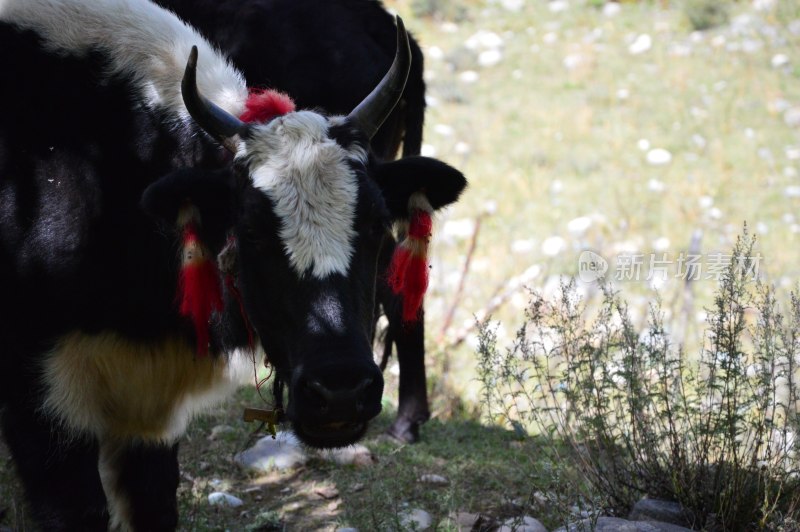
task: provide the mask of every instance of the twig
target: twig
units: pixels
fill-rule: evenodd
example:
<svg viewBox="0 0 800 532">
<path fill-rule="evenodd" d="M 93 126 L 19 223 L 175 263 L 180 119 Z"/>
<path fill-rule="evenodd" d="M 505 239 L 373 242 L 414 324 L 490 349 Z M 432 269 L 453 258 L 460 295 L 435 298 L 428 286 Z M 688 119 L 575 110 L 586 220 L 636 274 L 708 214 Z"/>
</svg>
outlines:
<svg viewBox="0 0 800 532">
<path fill-rule="evenodd" d="M 477 328 L 479 324 L 484 322 L 488 317 L 499 309 L 521 290 L 525 288 L 528 283 L 540 274 L 541 269 L 537 264 L 530 267 L 521 274 L 510 279 L 486 305 L 475 313 L 475 320 L 469 325 L 459 330 L 455 335 L 453 339 L 448 342 L 441 341 L 440 345 L 445 349 L 448 349 L 456 347 L 463 343 L 469 334 Z"/>
<path fill-rule="evenodd" d="M 483 218 L 487 214 L 483 213 L 475 219 L 475 226 L 472 233 L 469 246 L 461 273 L 458 286 L 441 328 L 437 343 L 441 345 L 443 342 L 446 334 L 452 324 L 454 316 L 463 296 L 465 286 L 465 282 L 471 266 L 472 259 L 475 253 L 479 234 Z"/>
</svg>

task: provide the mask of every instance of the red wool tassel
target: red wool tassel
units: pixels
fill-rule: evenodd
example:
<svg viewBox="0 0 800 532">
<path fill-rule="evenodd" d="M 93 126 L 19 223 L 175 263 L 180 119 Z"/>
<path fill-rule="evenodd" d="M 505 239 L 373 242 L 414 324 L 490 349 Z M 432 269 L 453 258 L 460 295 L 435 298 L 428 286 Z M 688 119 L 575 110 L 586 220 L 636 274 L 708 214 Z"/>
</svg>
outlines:
<svg viewBox="0 0 800 532">
<path fill-rule="evenodd" d="M 222 312 L 223 305 L 219 274 L 214 260 L 210 260 L 209 252 L 199 238 L 195 220 L 197 216 L 193 213 L 189 221 L 183 224 L 182 245 L 182 263 L 179 275 L 178 292 L 177 296 L 180 314 L 190 319 L 194 326 L 196 337 L 198 356 L 207 356 L 210 338 L 209 327 L 209 321 L 213 311 Z M 183 211 L 180 218 L 185 218 Z"/>
<path fill-rule="evenodd" d="M 407 236 L 397 247 L 394 254 L 389 268 L 387 281 L 394 294 L 402 294 L 403 300 L 403 321 L 410 322 L 418 320 L 420 311 L 429 280 L 428 246 L 432 232 L 432 209 L 427 200 L 420 193 L 412 196 Z"/>
<path fill-rule="evenodd" d="M 240 119 L 245 122 L 249 122 L 264 123 L 275 117 L 295 111 L 295 103 L 290 97 L 277 91 L 266 89 L 250 89 L 250 93 L 245 103 L 245 111 L 240 115 Z"/>
</svg>

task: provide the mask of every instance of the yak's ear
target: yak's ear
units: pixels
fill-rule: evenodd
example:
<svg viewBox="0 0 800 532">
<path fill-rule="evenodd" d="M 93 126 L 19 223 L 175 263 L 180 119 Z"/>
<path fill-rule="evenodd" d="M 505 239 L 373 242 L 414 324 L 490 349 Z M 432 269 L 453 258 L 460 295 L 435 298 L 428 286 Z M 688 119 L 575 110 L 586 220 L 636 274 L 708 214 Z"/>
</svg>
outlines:
<svg viewBox="0 0 800 532">
<path fill-rule="evenodd" d="M 227 232 L 233 224 L 233 188 L 229 171 L 222 170 L 218 171 L 184 168 L 166 175 L 150 185 L 144 192 L 140 203 L 145 212 L 161 220 L 167 225 L 178 226 L 180 213 L 190 206 L 197 213 L 204 238 L 212 249 L 224 243 Z"/>
<path fill-rule="evenodd" d="M 409 199 L 416 193 L 422 193 L 427 199 L 433 210 L 437 210 L 456 201 L 466 186 L 466 180 L 461 172 L 438 160 L 426 157 L 414 156 L 387 163 L 379 163 L 373 171 L 373 177 L 381 189 L 387 206 L 393 219 L 403 219 L 409 217 Z"/>
</svg>

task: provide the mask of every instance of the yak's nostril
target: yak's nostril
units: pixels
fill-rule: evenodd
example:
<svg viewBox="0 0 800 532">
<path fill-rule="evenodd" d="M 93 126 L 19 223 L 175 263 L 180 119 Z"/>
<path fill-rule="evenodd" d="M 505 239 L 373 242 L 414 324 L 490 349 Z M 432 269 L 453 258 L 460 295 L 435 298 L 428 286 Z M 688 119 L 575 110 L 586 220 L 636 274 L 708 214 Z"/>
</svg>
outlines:
<svg viewBox="0 0 800 532">
<path fill-rule="evenodd" d="M 350 419 L 362 416 L 367 409 L 366 405 L 370 395 L 369 391 L 376 381 L 372 378 L 365 378 L 356 385 L 347 389 L 330 389 L 319 379 L 308 380 L 302 388 L 306 403 L 316 415 L 339 419 Z"/>
<path fill-rule="evenodd" d="M 320 414 L 324 415 L 329 412 L 331 403 L 334 398 L 334 394 L 318 381 L 316 380 L 308 382 L 306 389 L 306 394 L 312 402 L 317 408 Z"/>
</svg>

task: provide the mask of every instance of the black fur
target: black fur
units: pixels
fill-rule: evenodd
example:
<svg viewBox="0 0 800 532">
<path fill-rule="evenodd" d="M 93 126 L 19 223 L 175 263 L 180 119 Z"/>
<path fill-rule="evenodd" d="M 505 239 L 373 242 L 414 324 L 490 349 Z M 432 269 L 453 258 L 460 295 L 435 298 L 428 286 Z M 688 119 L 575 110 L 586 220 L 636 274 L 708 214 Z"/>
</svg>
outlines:
<svg viewBox="0 0 800 532">
<path fill-rule="evenodd" d="M 245 75 L 250 86 L 280 89 L 292 97 L 300 108 L 321 108 L 332 114 L 346 115 L 368 94 L 389 68 L 395 54 L 394 21 L 378 0 L 155 0 L 199 29 L 226 54 Z M 398 417 L 387 433 L 402 442 L 416 442 L 420 424 L 429 417 L 428 411 L 424 357 L 424 323 L 402 324 L 401 300 L 385 286 L 378 286 L 379 304 L 390 321 L 390 331 L 385 341 L 388 354 L 395 346 L 401 368 Z M 411 70 L 401 101 L 371 141 L 372 153 L 380 160 L 394 159 L 402 140 L 404 158 L 420 155 L 425 106 L 422 53 L 413 37 L 410 43 L 412 55 Z M 406 198 L 424 186 L 431 173 L 424 167 L 433 160 L 412 159 L 400 165 L 377 166 L 375 177 L 390 194 L 386 195 L 392 219 L 404 218 L 407 214 Z M 463 178 L 457 171 L 450 171 L 441 163 L 444 183 L 432 190 L 431 204 L 436 208 L 454 201 L 464 186 Z M 345 147 L 360 136 L 349 127 L 332 128 L 330 135 Z M 395 242 L 387 242 L 382 265 L 387 268 Z"/>
<path fill-rule="evenodd" d="M 300 108 L 319 108 L 330 114 L 347 115 L 375 86 L 389 69 L 395 53 L 396 42 L 393 18 L 377 0 L 154 0 L 159 4 L 172 10 L 219 47 L 245 75 L 251 86 L 278 89 L 290 95 Z M 413 37 L 410 41 L 412 57 L 411 70 L 401 101 L 372 140 L 373 151 L 381 159 L 394 159 L 403 140 L 403 156 L 420 154 L 425 106 L 423 71 L 423 54 Z"/>
<path fill-rule="evenodd" d="M 176 208 L 187 200 L 200 210 L 205 242 L 216 256 L 231 233 L 238 242 L 237 281 L 247 315 L 242 317 L 238 302 L 226 293 L 226 310 L 218 316 L 211 348 L 247 347 L 245 319 L 252 325 L 289 392 L 288 414 L 301 438 L 314 446 L 344 445 L 356 439 L 380 407 L 382 381 L 369 352 L 380 257 L 386 257 L 387 204 L 403 204 L 403 198 L 386 200 L 392 186 L 378 187 L 372 176 L 376 166 L 357 169 L 360 189 L 356 219 L 357 241 L 350 273 L 319 280 L 300 278 L 291 270 L 277 234 L 279 225 L 267 197 L 251 185 L 246 168 L 234 163 L 194 125 L 179 125 L 142 105 L 124 76 L 106 80 L 106 57 L 96 50 L 80 58 L 46 51 L 36 35 L 0 22 L 0 70 L 11 83 L 0 83 L 0 101 L 8 102 L 0 116 L 0 294 L 4 295 L 0 324 L 0 406 L 3 410 L 3 429 L 37 521 L 44 530 L 98 530 L 106 528 L 109 517 L 97 466 L 102 441 L 94 434 L 69 434 L 41 408 L 46 392 L 42 371 L 43 360 L 64 335 L 111 333 L 132 342 L 148 343 L 176 335 L 194 343 L 194 327 L 178 313 L 175 297 L 179 266 L 179 235 L 174 221 Z M 122 449 L 112 462 L 116 480 L 131 506 L 132 524 L 136 530 L 172 530 L 176 525 L 177 447 L 132 440 L 115 443 Z M 366 406 L 348 432 L 328 437 L 316 429 L 329 420 L 316 411 L 307 384 L 319 381 L 329 391 L 346 393 L 360 381 L 371 383 L 362 394 Z M 343 309 L 343 332 L 324 331 L 318 338 L 304 333 L 307 321 L 325 309 L 319 298 L 327 293 L 339 299 Z M 436 188 L 438 168 L 430 167 L 430 188 Z"/>
</svg>

